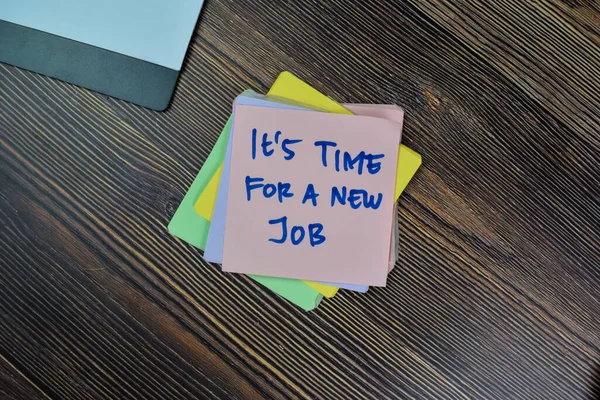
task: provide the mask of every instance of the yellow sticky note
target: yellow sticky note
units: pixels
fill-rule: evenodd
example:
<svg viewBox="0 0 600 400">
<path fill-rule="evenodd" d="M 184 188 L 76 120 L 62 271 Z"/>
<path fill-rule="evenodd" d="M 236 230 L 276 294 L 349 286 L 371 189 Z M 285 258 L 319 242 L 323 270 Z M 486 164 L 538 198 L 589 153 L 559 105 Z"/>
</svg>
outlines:
<svg viewBox="0 0 600 400">
<path fill-rule="evenodd" d="M 338 292 L 339 288 L 337 287 L 324 284 L 315 282 L 307 281 L 302 281 L 306 284 L 316 290 L 324 296 L 328 298 L 331 298 Z"/>
<path fill-rule="evenodd" d="M 214 174 L 194 205 L 194 208 L 197 213 L 207 221 L 211 221 L 218 190 L 223 167 L 222 163 Z"/>
<path fill-rule="evenodd" d="M 397 171 L 395 193 L 396 202 L 422 163 L 421 155 L 409 148 L 403 145 L 400 145 L 397 166 Z"/>
<path fill-rule="evenodd" d="M 321 93 L 317 90 L 287 71 L 283 71 L 279 76 L 270 89 L 268 95 L 280 97 L 321 109 L 326 112 L 342 114 L 353 114 L 351 112 L 333 100 Z"/>
</svg>

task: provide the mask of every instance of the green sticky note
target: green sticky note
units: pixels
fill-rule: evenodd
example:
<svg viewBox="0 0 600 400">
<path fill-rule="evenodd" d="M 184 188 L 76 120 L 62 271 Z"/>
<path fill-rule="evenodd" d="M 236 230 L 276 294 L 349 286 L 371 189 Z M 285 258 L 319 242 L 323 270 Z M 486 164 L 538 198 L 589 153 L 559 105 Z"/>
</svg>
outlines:
<svg viewBox="0 0 600 400">
<path fill-rule="evenodd" d="M 198 215 L 194 209 L 194 204 L 207 185 L 210 180 L 220 166 L 225 156 L 231 125 L 231 117 L 225 125 L 213 149 L 189 189 L 169 224 L 168 229 L 171 234 L 203 250 L 205 249 L 206 242 L 210 226 L 210 222 Z"/>
<path fill-rule="evenodd" d="M 210 222 L 200 216 L 194 209 L 194 204 L 220 166 L 225 156 L 230 131 L 231 119 L 229 119 L 222 131 L 212 151 L 193 182 L 169 224 L 168 229 L 171 234 L 199 248 L 204 250 L 210 226 Z M 322 299 L 322 295 L 317 291 L 299 280 L 250 275 L 252 279 L 305 310 L 309 311 L 317 307 Z"/>
</svg>

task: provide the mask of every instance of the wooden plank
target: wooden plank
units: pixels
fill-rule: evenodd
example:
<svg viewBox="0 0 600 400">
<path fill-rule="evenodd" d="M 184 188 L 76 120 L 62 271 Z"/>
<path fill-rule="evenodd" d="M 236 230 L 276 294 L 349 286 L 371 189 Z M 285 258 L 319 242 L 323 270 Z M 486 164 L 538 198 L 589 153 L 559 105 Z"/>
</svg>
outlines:
<svg viewBox="0 0 600 400">
<path fill-rule="evenodd" d="M 600 280 L 599 269 L 600 183 L 598 128 L 598 32 L 589 5 L 576 7 L 560 2 L 423 2 L 292 2 L 212 0 L 206 4 L 171 107 L 164 113 L 154 112 L 8 66 L 0 67 L 0 355 L 19 362 L 18 370 L 50 398 L 291 398 L 376 399 L 417 398 L 588 399 L 593 395 L 600 356 Z M 209 151 L 228 116 L 233 98 L 246 87 L 265 92 L 277 74 L 287 68 L 336 99 L 349 102 L 393 102 L 407 108 L 404 141 L 423 155 L 425 164 L 400 201 L 401 259 L 386 288 L 370 290 L 365 296 L 344 291 L 312 313 L 303 313 L 244 277 L 225 274 L 202 260 L 200 252 L 167 235 L 166 225 Z"/>
<path fill-rule="evenodd" d="M 35 383 L 22 374 L 9 362 L 4 358 L 0 357 L 0 398 L 4 399 L 21 400 L 50 399 Z"/>
</svg>

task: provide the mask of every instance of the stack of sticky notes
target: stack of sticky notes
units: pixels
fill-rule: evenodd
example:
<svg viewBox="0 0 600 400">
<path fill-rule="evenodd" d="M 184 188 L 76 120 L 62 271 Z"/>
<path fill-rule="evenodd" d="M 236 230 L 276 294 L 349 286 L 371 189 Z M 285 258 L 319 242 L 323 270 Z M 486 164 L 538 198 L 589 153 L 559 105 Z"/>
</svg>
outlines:
<svg viewBox="0 0 600 400">
<path fill-rule="evenodd" d="M 396 105 L 338 104 L 288 72 L 282 72 L 266 96 L 247 91 L 235 98 L 231 116 L 209 156 L 169 224 L 170 233 L 204 250 L 204 259 L 221 265 L 224 272 L 245 274 L 305 310 L 315 309 L 324 297 L 332 298 L 340 288 L 365 293 L 370 286 L 385 286 L 388 275 L 397 261 L 398 247 L 397 202 L 400 195 L 421 164 L 421 155 L 400 144 L 404 111 Z"/>
</svg>

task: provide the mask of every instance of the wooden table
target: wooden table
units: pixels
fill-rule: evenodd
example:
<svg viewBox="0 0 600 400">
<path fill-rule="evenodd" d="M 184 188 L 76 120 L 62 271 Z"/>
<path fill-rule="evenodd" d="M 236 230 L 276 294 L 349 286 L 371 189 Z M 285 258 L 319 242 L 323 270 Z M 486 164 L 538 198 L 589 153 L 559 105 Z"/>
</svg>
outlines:
<svg viewBox="0 0 600 400">
<path fill-rule="evenodd" d="M 597 394 L 600 353 L 600 6 L 594 1 L 373 1 L 260 1 L 209 0 L 202 14 L 171 107 L 165 112 L 155 112 L 6 65 L 0 67 L 0 399 L 184 398 L 257 399 L 303 398 L 318 399 L 592 399 Z M 423 155 L 424 164 L 399 201 L 400 259 L 385 288 L 372 288 L 366 295 L 344 291 L 307 314 L 244 276 L 226 274 L 202 260 L 202 252 L 169 235 L 166 226 L 225 123 L 234 97 L 248 87 L 264 93 L 281 70 L 289 70 L 332 97 L 344 102 L 395 103 L 407 109 L 404 142 Z"/>
</svg>

